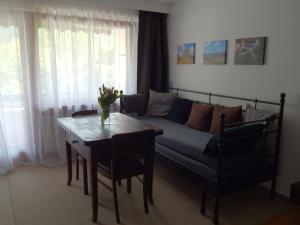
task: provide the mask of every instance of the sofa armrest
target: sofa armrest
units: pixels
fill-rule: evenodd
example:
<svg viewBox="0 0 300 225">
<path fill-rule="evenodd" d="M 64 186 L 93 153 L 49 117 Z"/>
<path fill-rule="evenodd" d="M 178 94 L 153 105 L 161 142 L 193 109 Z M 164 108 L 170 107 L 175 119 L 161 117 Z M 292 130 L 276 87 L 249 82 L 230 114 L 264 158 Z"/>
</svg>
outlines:
<svg viewBox="0 0 300 225">
<path fill-rule="evenodd" d="M 120 100 L 120 111 L 121 113 L 130 114 L 135 113 L 139 116 L 143 116 L 146 112 L 148 103 L 147 98 L 147 96 L 143 94 L 135 94 L 131 95 L 123 95 Z"/>
</svg>

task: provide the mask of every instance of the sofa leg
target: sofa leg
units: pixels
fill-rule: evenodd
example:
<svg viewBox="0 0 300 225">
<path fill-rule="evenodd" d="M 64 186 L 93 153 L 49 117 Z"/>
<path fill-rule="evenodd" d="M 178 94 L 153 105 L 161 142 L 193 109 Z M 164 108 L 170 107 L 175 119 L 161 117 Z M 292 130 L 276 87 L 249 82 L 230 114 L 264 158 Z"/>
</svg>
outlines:
<svg viewBox="0 0 300 225">
<path fill-rule="evenodd" d="M 219 203 L 220 199 L 218 194 L 215 194 L 213 200 L 214 204 L 214 208 L 213 223 L 216 225 L 220 224 L 219 223 Z"/>
<path fill-rule="evenodd" d="M 270 197 L 270 201 L 274 201 L 275 200 L 275 196 L 276 184 L 276 178 L 274 178 L 271 183 Z"/>
<path fill-rule="evenodd" d="M 207 192 L 206 190 L 203 190 L 202 199 L 201 212 L 200 210 L 201 214 L 205 215 L 206 213 L 206 206 Z"/>
</svg>

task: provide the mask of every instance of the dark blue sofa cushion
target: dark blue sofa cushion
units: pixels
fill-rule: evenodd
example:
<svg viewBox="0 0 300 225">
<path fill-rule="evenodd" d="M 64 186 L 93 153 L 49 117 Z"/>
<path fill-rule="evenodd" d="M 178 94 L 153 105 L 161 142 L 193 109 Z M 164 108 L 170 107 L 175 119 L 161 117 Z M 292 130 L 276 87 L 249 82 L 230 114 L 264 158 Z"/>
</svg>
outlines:
<svg viewBox="0 0 300 225">
<path fill-rule="evenodd" d="M 167 117 L 168 120 L 182 124 L 184 124 L 187 120 L 190 114 L 193 102 L 190 100 L 176 97 L 174 101 Z"/>
<path fill-rule="evenodd" d="M 255 124 L 245 125 L 241 127 L 228 128 L 224 130 L 224 136 L 225 140 L 232 140 L 224 142 L 223 155 L 228 156 L 232 155 L 239 154 L 251 151 L 255 146 L 262 138 L 263 131 L 265 127 L 263 124 L 259 124 Z M 218 153 L 218 147 L 219 135 L 214 135 L 207 144 L 206 148 L 203 152 L 203 154 L 207 154 L 215 157 Z"/>
</svg>

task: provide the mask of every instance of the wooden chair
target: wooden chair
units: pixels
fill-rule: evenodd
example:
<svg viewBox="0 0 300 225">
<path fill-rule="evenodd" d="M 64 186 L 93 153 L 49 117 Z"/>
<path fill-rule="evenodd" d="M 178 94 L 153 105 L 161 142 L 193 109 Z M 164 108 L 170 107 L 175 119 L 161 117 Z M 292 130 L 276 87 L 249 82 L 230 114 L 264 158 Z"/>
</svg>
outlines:
<svg viewBox="0 0 300 225">
<path fill-rule="evenodd" d="M 123 179 L 127 179 L 127 190 L 129 194 L 131 191 L 131 178 L 137 176 L 142 175 L 144 209 L 145 213 L 148 213 L 148 195 L 150 183 L 150 175 L 153 169 L 154 153 L 154 148 L 155 138 L 153 130 L 147 130 L 145 131 L 114 135 L 111 140 L 110 159 L 104 160 L 98 164 L 98 172 L 108 178 L 112 181 L 112 188 L 107 185 L 100 180 L 100 182 L 110 189 L 113 193 L 114 203 L 115 207 L 116 219 L 117 223 L 120 223 L 119 209 L 118 204 L 116 182 Z"/>
<path fill-rule="evenodd" d="M 84 193 L 86 195 L 88 195 L 88 184 L 87 167 L 87 160 L 81 156 L 77 151 L 76 153 L 76 178 L 78 181 L 79 177 L 79 164 L 81 163 L 83 167 L 83 175 Z M 81 110 L 83 111 L 78 111 L 73 113 L 72 116 L 73 117 L 82 116 L 93 115 L 97 114 L 97 110 Z"/>
</svg>

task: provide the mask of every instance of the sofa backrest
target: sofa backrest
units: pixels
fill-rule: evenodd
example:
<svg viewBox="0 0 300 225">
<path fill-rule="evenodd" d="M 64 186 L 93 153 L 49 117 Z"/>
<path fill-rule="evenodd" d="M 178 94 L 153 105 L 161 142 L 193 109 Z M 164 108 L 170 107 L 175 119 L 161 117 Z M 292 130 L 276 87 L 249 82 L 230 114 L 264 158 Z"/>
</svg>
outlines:
<svg viewBox="0 0 300 225">
<path fill-rule="evenodd" d="M 148 103 L 148 99 L 147 95 L 141 94 L 135 94 L 131 95 L 123 95 L 120 99 L 120 111 L 121 113 L 130 114 L 135 114 L 139 116 L 143 116 L 146 112 Z"/>
</svg>

